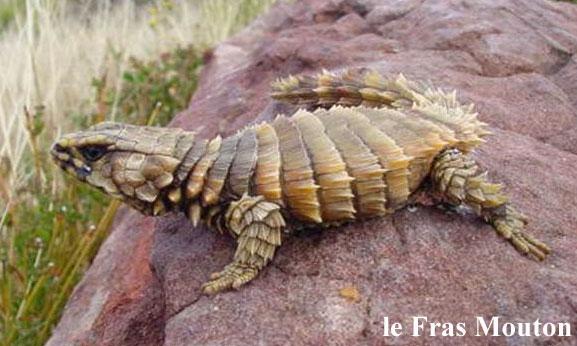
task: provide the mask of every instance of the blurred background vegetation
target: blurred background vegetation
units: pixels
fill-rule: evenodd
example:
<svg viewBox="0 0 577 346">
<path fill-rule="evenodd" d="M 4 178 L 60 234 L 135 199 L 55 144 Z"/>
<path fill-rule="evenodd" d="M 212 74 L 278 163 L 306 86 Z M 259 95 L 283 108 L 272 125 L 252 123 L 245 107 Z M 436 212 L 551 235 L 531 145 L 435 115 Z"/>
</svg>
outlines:
<svg viewBox="0 0 577 346">
<path fill-rule="evenodd" d="M 190 0 L 186 1 L 70 0 L 0 0 L 0 345 L 41 345 L 47 340 L 71 292 L 106 237 L 118 205 L 100 193 L 63 176 L 50 161 L 48 153 L 52 140 L 63 132 L 84 127 L 105 120 L 121 121 L 139 124 L 166 125 L 178 111 L 186 107 L 196 87 L 198 73 L 203 64 L 203 54 L 217 43 L 243 28 L 256 16 L 266 10 L 275 0 Z"/>
</svg>

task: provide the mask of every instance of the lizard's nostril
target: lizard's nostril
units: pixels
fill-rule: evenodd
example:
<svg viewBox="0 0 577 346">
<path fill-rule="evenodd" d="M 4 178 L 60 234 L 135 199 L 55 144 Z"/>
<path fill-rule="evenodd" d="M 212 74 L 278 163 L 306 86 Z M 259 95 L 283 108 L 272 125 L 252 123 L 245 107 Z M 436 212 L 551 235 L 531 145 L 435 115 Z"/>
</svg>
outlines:
<svg viewBox="0 0 577 346">
<path fill-rule="evenodd" d="M 54 143 L 52 147 L 52 151 L 55 152 L 61 152 L 65 151 L 63 147 L 58 143 Z"/>
<path fill-rule="evenodd" d="M 58 143 L 54 143 L 52 146 L 51 150 L 51 154 L 54 159 L 58 161 L 67 161 L 70 157 L 65 147 L 64 147 Z"/>
</svg>

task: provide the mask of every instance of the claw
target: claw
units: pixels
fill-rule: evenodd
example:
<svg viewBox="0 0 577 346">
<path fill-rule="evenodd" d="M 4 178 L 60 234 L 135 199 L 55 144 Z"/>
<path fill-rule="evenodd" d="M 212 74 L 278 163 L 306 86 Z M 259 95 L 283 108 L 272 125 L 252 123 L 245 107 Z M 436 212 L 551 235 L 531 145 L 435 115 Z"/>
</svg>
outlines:
<svg viewBox="0 0 577 346">
<path fill-rule="evenodd" d="M 222 276 L 222 272 L 215 272 L 210 275 L 210 279 L 213 280 L 220 278 Z"/>
<path fill-rule="evenodd" d="M 204 294 L 209 295 L 215 294 L 228 289 L 232 287 L 232 280 L 229 278 L 222 277 L 224 278 L 220 278 L 208 281 L 201 286 L 201 289 Z"/>
<path fill-rule="evenodd" d="M 209 295 L 218 293 L 230 289 L 237 289 L 253 279 L 258 274 L 258 270 L 255 268 L 249 267 L 245 265 L 237 263 L 232 263 L 226 267 L 223 271 L 211 274 L 210 280 L 201 286 L 202 293 Z"/>
<path fill-rule="evenodd" d="M 523 239 L 526 243 L 529 249 L 529 252 L 540 260 L 544 260 L 551 251 L 547 245 L 528 234 L 524 233 L 522 235 Z"/>
<path fill-rule="evenodd" d="M 528 244 L 529 253 L 530 253 L 536 257 L 541 261 L 545 259 L 546 258 L 546 254 L 544 253 L 539 249 L 533 245 L 529 243 Z"/>
<path fill-rule="evenodd" d="M 547 255 L 551 252 L 550 248 L 544 243 L 531 236 L 530 234 L 523 232 L 523 228 L 526 224 L 526 219 L 520 214 L 516 213 L 512 213 L 499 220 L 495 220 L 494 226 L 498 233 L 513 244 L 518 251 L 526 255 L 531 255 L 541 261 L 545 259 Z"/>
</svg>

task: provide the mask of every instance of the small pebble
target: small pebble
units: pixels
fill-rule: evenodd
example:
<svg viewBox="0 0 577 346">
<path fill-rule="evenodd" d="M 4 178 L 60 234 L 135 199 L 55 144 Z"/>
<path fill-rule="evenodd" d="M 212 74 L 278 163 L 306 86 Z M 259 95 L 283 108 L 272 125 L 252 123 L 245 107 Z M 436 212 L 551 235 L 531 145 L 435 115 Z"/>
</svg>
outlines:
<svg viewBox="0 0 577 346">
<path fill-rule="evenodd" d="M 352 302 L 359 302 L 361 297 L 359 292 L 356 287 L 352 286 L 348 286 L 343 288 L 339 291 L 340 296 Z"/>
</svg>

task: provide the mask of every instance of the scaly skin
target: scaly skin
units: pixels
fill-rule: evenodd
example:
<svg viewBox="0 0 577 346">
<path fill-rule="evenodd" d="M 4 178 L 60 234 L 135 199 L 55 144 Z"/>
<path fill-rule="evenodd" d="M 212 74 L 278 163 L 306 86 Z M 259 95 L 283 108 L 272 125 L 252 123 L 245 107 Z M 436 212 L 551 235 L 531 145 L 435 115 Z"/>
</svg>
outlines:
<svg viewBox="0 0 577 346">
<path fill-rule="evenodd" d="M 480 144 L 488 133 L 471 106 L 460 106 L 455 96 L 408 81 L 402 76 L 387 80 L 373 71 L 348 71 L 340 75 L 325 72 L 314 77 L 291 77 L 275 82 L 272 97 L 305 107 L 289 117 L 281 115 L 272 122 L 248 127 L 227 138 L 197 139 L 193 133 L 178 129 L 145 127 L 111 123 L 98 124 L 84 131 L 65 135 L 54 144 L 52 151 L 55 161 L 67 172 L 117 198 L 148 215 L 161 215 L 168 211 L 183 211 L 195 225 L 201 220 L 222 233 L 226 232 L 237 239 L 238 245 L 232 262 L 203 286 L 204 293 L 215 293 L 232 288 L 238 288 L 253 279 L 272 259 L 277 248 L 281 245 L 283 233 L 304 225 L 337 225 L 359 219 L 383 216 L 405 206 L 428 178 L 435 194 L 451 204 L 468 206 L 489 223 L 520 252 L 544 259 L 550 250 L 546 245 L 522 231 L 527 220 L 511 206 L 498 185 L 490 183 L 466 154 Z"/>
</svg>

